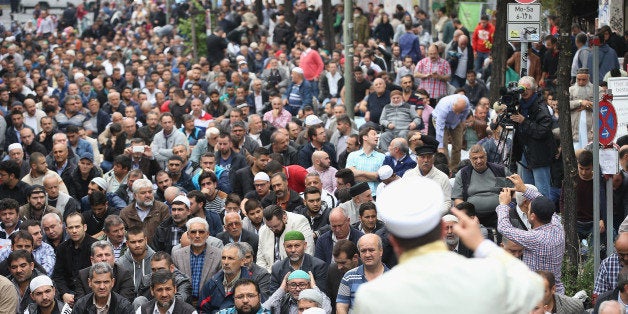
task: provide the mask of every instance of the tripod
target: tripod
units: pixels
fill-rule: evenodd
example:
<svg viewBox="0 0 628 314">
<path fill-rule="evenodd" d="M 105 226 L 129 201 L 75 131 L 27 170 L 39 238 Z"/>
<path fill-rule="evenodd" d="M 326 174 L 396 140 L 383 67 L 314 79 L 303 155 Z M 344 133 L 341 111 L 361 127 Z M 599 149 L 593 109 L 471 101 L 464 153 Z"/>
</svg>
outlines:
<svg viewBox="0 0 628 314">
<path fill-rule="evenodd" d="M 505 121 L 499 121 L 500 126 L 503 126 L 499 136 L 497 144 L 497 148 L 492 157 L 493 160 L 499 160 L 508 170 L 512 163 L 512 146 L 515 132 L 514 125 L 509 123 L 502 123 Z M 503 120 L 503 118 L 499 120 Z"/>
</svg>

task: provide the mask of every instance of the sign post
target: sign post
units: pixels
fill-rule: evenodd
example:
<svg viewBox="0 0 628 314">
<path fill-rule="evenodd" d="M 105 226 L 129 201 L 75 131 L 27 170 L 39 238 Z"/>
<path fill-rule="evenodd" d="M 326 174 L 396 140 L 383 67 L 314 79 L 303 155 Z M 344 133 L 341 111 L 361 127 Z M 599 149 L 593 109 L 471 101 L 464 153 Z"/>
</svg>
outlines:
<svg viewBox="0 0 628 314">
<path fill-rule="evenodd" d="M 616 112 L 611 102 L 614 97 L 610 94 L 604 94 L 599 104 L 599 141 L 602 146 L 606 147 L 612 144 L 617 132 L 618 126 L 618 121 Z M 606 239 L 607 254 L 612 253 L 613 243 L 612 227 L 613 225 L 613 193 L 612 180 L 607 180 L 606 185 L 606 210 L 607 214 L 606 221 L 607 226 Z M 615 161 L 613 169 L 606 169 L 602 168 L 602 174 L 617 174 L 617 161 Z M 608 150 L 603 149 L 600 153 L 600 163 L 604 160 L 602 152 L 608 152 Z M 617 155 L 616 149 L 610 148 L 611 155 Z"/>
<path fill-rule="evenodd" d="M 617 128 L 618 124 L 617 115 L 614 106 L 609 102 L 613 99 L 612 95 L 605 94 L 600 102 L 599 107 L 599 140 L 601 145 L 606 146 L 610 145 L 613 141 L 617 132 Z"/>
<path fill-rule="evenodd" d="M 527 76 L 528 46 L 529 42 L 538 41 L 540 40 L 540 28 L 541 8 L 540 4 L 533 4 L 536 0 L 517 0 L 518 3 L 512 3 L 508 4 L 507 37 L 508 41 L 521 41 L 521 63 L 520 76 Z"/>
</svg>

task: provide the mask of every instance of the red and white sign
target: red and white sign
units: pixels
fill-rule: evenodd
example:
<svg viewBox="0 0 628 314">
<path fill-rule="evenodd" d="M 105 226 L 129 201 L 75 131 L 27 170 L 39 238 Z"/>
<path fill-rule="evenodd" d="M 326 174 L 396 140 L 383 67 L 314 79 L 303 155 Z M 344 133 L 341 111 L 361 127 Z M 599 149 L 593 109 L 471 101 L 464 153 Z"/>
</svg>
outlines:
<svg viewBox="0 0 628 314">
<path fill-rule="evenodd" d="M 536 2 L 536 0 L 514 0 L 518 3 L 523 4 L 531 4 Z"/>
</svg>

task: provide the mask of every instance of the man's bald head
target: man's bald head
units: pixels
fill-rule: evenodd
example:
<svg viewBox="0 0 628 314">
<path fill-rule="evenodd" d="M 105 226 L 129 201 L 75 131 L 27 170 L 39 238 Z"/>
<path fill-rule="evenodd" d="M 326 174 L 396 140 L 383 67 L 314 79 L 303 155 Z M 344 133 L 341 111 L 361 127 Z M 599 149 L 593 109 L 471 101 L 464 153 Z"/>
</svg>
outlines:
<svg viewBox="0 0 628 314">
<path fill-rule="evenodd" d="M 468 45 L 469 39 L 466 35 L 462 34 L 464 35 L 459 36 L 458 41 L 457 39 L 458 45 L 459 47 L 463 49 L 467 47 Z"/>
<path fill-rule="evenodd" d="M 454 112 L 458 114 L 463 112 L 467 107 L 467 102 L 465 98 L 461 97 L 459 97 L 454 103 L 454 105 L 452 109 Z"/>
<path fill-rule="evenodd" d="M 315 151 L 312 155 L 312 162 L 314 163 L 324 158 L 329 155 L 326 152 L 321 150 L 322 151 Z"/>
<path fill-rule="evenodd" d="M 619 255 L 619 259 L 622 266 L 624 266 L 628 265 L 628 232 L 620 232 L 615 242 L 615 248 L 618 254 L 622 254 L 623 255 Z"/>
</svg>

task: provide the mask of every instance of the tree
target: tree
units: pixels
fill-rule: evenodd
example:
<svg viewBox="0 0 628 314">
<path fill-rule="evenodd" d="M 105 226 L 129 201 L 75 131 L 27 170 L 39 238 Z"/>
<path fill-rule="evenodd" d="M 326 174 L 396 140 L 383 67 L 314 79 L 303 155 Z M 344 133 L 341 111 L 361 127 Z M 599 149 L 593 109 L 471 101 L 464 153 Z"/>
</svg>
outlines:
<svg viewBox="0 0 628 314">
<path fill-rule="evenodd" d="M 504 86 L 506 63 L 506 49 L 507 45 L 506 34 L 507 6 L 507 1 L 497 1 L 496 14 L 496 22 L 494 36 L 494 44 L 491 51 L 492 62 L 491 79 L 490 77 L 491 84 L 491 88 L 489 92 L 489 98 L 493 101 L 498 100 L 500 96 L 499 91 L 500 87 Z"/>
<path fill-rule="evenodd" d="M 335 15 L 335 11 L 331 4 L 331 0 L 322 0 L 322 12 L 325 12 L 322 17 L 323 19 L 323 27 L 324 35 L 326 39 L 324 48 L 328 50 L 331 54 L 335 47 L 335 36 L 333 28 L 334 19 Z"/>
<path fill-rule="evenodd" d="M 559 55 L 557 79 L 558 79 L 557 96 L 558 102 L 560 138 L 562 153 L 564 176 L 563 182 L 564 204 L 564 208 L 571 209 L 576 208 L 576 194 L 577 164 L 573 144 L 570 109 L 569 102 L 569 86 L 571 78 L 572 46 L 570 35 L 573 8 L 577 4 L 575 0 L 559 0 L 558 5 L 561 14 L 559 38 Z M 578 245 L 579 241 L 576 231 L 576 215 L 575 210 L 564 210 L 562 220 L 564 225 L 565 235 L 565 265 L 566 265 L 564 277 L 571 278 L 575 278 L 578 276 L 579 254 Z"/>
<path fill-rule="evenodd" d="M 294 11 L 293 2 L 291 1 L 284 1 L 284 11 L 285 19 L 293 28 L 295 25 L 295 20 L 296 22 Z"/>
<path fill-rule="evenodd" d="M 263 0 L 255 0 L 254 4 L 254 8 L 256 16 L 258 20 L 259 24 L 263 24 L 264 19 L 263 14 L 263 8 L 264 10 L 263 4 Z"/>
<path fill-rule="evenodd" d="M 190 3 L 189 16 L 179 19 L 179 23 L 178 27 L 181 34 L 189 44 L 186 47 L 184 54 L 193 54 L 196 63 L 198 56 L 207 56 L 206 33 L 206 20 L 205 10 L 198 1 L 191 1 Z M 192 31 L 193 28 L 195 32 Z"/>
</svg>

